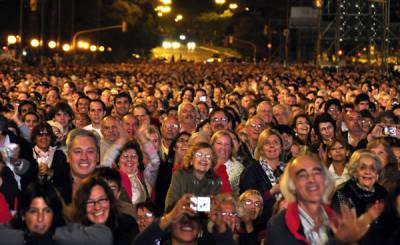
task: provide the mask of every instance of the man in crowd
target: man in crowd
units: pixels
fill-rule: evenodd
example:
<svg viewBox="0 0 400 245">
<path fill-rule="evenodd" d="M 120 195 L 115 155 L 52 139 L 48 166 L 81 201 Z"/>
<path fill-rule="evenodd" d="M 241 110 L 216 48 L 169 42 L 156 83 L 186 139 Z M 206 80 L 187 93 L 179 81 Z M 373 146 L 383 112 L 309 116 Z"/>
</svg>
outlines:
<svg viewBox="0 0 400 245">
<path fill-rule="evenodd" d="M 167 116 L 161 123 L 160 131 L 161 133 L 161 142 L 162 158 L 165 160 L 168 155 L 169 151 L 169 146 L 170 148 L 171 143 L 179 133 L 179 122 L 177 118 L 172 116 Z"/>
<path fill-rule="evenodd" d="M 123 92 L 118 94 L 117 94 L 114 99 L 114 108 L 117 114 L 117 115 L 120 119 L 129 112 L 130 106 L 132 102 L 132 100 L 128 93 Z"/>
<path fill-rule="evenodd" d="M 178 117 L 181 129 L 181 131 L 184 131 L 190 133 L 194 132 L 197 126 L 197 118 L 196 113 L 197 115 L 196 106 L 189 102 L 183 102 L 179 105 L 178 110 Z"/>
<path fill-rule="evenodd" d="M 269 221 L 267 229 L 267 238 L 264 245 L 287 244 L 339 244 L 355 242 L 361 238 L 368 230 L 369 224 L 375 220 L 380 214 L 382 210 L 382 206 L 377 204 L 372 207 L 363 215 L 358 220 L 356 214 L 347 207 L 342 207 L 341 217 L 336 217 L 332 209 L 328 206 L 325 203 L 334 187 L 334 182 L 328 171 L 321 162 L 311 155 L 300 155 L 288 164 L 280 181 L 280 189 L 285 198 L 289 203 L 288 208 L 275 216 Z"/>
<path fill-rule="evenodd" d="M 91 121 L 91 124 L 83 128 L 90 131 L 94 131 L 102 138 L 103 136 L 101 130 L 101 121 L 106 114 L 106 109 L 105 105 L 101 100 L 97 99 L 96 100 L 92 100 L 89 105 L 89 110 L 88 114 Z"/>
</svg>

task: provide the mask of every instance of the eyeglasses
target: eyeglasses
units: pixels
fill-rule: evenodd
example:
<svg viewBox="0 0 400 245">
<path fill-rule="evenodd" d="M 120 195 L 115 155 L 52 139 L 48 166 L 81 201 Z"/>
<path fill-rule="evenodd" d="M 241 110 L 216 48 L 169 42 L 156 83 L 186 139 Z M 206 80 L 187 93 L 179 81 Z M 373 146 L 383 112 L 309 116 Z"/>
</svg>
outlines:
<svg viewBox="0 0 400 245">
<path fill-rule="evenodd" d="M 361 124 L 372 125 L 372 122 L 368 120 L 361 120 Z"/>
<path fill-rule="evenodd" d="M 95 201 L 96 200 L 91 200 L 87 201 L 86 205 L 87 205 L 88 208 L 92 208 L 96 206 L 96 204 L 98 204 L 102 206 L 106 204 L 108 204 L 109 200 L 108 198 L 103 198 L 99 199 Z"/>
<path fill-rule="evenodd" d="M 173 124 L 169 125 L 164 125 L 162 126 L 166 129 L 178 129 L 179 127 L 179 125 L 177 124 Z"/>
<path fill-rule="evenodd" d="M 138 159 L 138 156 L 137 155 L 133 155 L 123 154 L 125 155 L 121 155 L 121 158 L 125 160 L 134 160 Z"/>
<path fill-rule="evenodd" d="M 200 152 L 196 152 L 194 155 L 194 157 L 199 158 L 204 158 L 208 160 L 210 160 L 212 157 L 212 155 L 207 153 L 205 154 Z"/>
<path fill-rule="evenodd" d="M 50 133 L 45 131 L 41 132 L 40 133 L 39 131 L 38 136 L 50 136 Z"/>
<path fill-rule="evenodd" d="M 255 129 L 257 128 L 260 129 L 264 128 L 265 126 L 266 125 L 262 124 L 251 123 L 250 126 Z"/>
<path fill-rule="evenodd" d="M 227 122 L 229 120 L 226 118 L 212 118 L 211 121 L 214 122 L 221 122 L 219 121 L 223 122 Z"/>
<path fill-rule="evenodd" d="M 143 215 L 145 216 L 137 216 L 137 220 L 141 220 L 150 218 L 154 217 L 153 213 L 149 212 L 147 212 Z"/>
<path fill-rule="evenodd" d="M 368 170 L 372 172 L 377 172 L 377 167 L 376 169 L 375 165 L 368 165 L 364 163 L 360 163 L 359 169 L 360 171 L 364 171 Z"/>
<path fill-rule="evenodd" d="M 221 212 L 221 215 L 224 216 L 236 217 L 237 215 L 237 213 L 235 212 Z"/>
<path fill-rule="evenodd" d="M 248 199 L 244 201 L 245 206 L 249 206 L 254 204 L 255 207 L 261 207 L 262 203 L 261 201 L 253 201 Z"/>
</svg>

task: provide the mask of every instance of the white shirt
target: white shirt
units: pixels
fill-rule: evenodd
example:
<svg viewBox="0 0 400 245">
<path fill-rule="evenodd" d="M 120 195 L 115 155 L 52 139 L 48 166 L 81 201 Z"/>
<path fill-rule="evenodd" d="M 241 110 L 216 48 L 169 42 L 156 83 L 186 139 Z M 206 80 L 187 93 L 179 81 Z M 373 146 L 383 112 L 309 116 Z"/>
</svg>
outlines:
<svg viewBox="0 0 400 245">
<path fill-rule="evenodd" d="M 101 129 L 94 128 L 92 124 L 88 124 L 90 125 L 85 126 L 83 129 L 96 132 L 100 137 L 102 140 L 103 136 L 101 132 Z"/>
<path fill-rule="evenodd" d="M 350 179 L 350 175 L 349 175 L 347 167 L 345 167 L 343 173 L 342 171 L 342 175 L 337 175 L 334 168 L 333 164 L 331 164 L 328 170 L 329 170 L 330 174 L 331 173 L 335 180 L 335 187 L 339 186 L 340 185 Z"/>
</svg>

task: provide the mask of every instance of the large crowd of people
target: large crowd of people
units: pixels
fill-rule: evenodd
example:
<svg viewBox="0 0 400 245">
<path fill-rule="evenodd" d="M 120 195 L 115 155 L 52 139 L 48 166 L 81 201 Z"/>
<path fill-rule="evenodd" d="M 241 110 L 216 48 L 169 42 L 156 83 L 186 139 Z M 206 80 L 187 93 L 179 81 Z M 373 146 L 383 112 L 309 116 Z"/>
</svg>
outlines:
<svg viewBox="0 0 400 245">
<path fill-rule="evenodd" d="M 4 62 L 0 68 L 0 244 L 44 244 L 247 244 L 398 244 L 400 238 L 400 76 L 371 69 L 343 68 L 338 71 L 329 71 L 313 67 L 295 65 L 286 67 L 276 64 L 215 63 L 211 64 L 144 62 L 139 63 L 72 65 L 35 67 Z"/>
</svg>

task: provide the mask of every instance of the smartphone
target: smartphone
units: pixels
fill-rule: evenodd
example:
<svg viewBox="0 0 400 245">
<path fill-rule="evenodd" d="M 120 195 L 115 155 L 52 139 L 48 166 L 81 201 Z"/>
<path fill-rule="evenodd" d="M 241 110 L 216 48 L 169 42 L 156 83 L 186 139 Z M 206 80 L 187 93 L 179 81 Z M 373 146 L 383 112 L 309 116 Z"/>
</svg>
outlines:
<svg viewBox="0 0 400 245">
<path fill-rule="evenodd" d="M 211 208 L 211 201 L 210 197 L 192 197 L 190 198 L 191 202 L 191 208 L 196 211 L 199 212 L 210 212 Z"/>
<path fill-rule="evenodd" d="M 200 96 L 199 101 L 202 102 L 206 102 L 207 97 L 205 96 Z"/>
<path fill-rule="evenodd" d="M 396 136 L 397 129 L 395 128 L 397 127 L 385 127 L 383 132 L 385 136 L 386 135 L 391 136 Z"/>
</svg>

